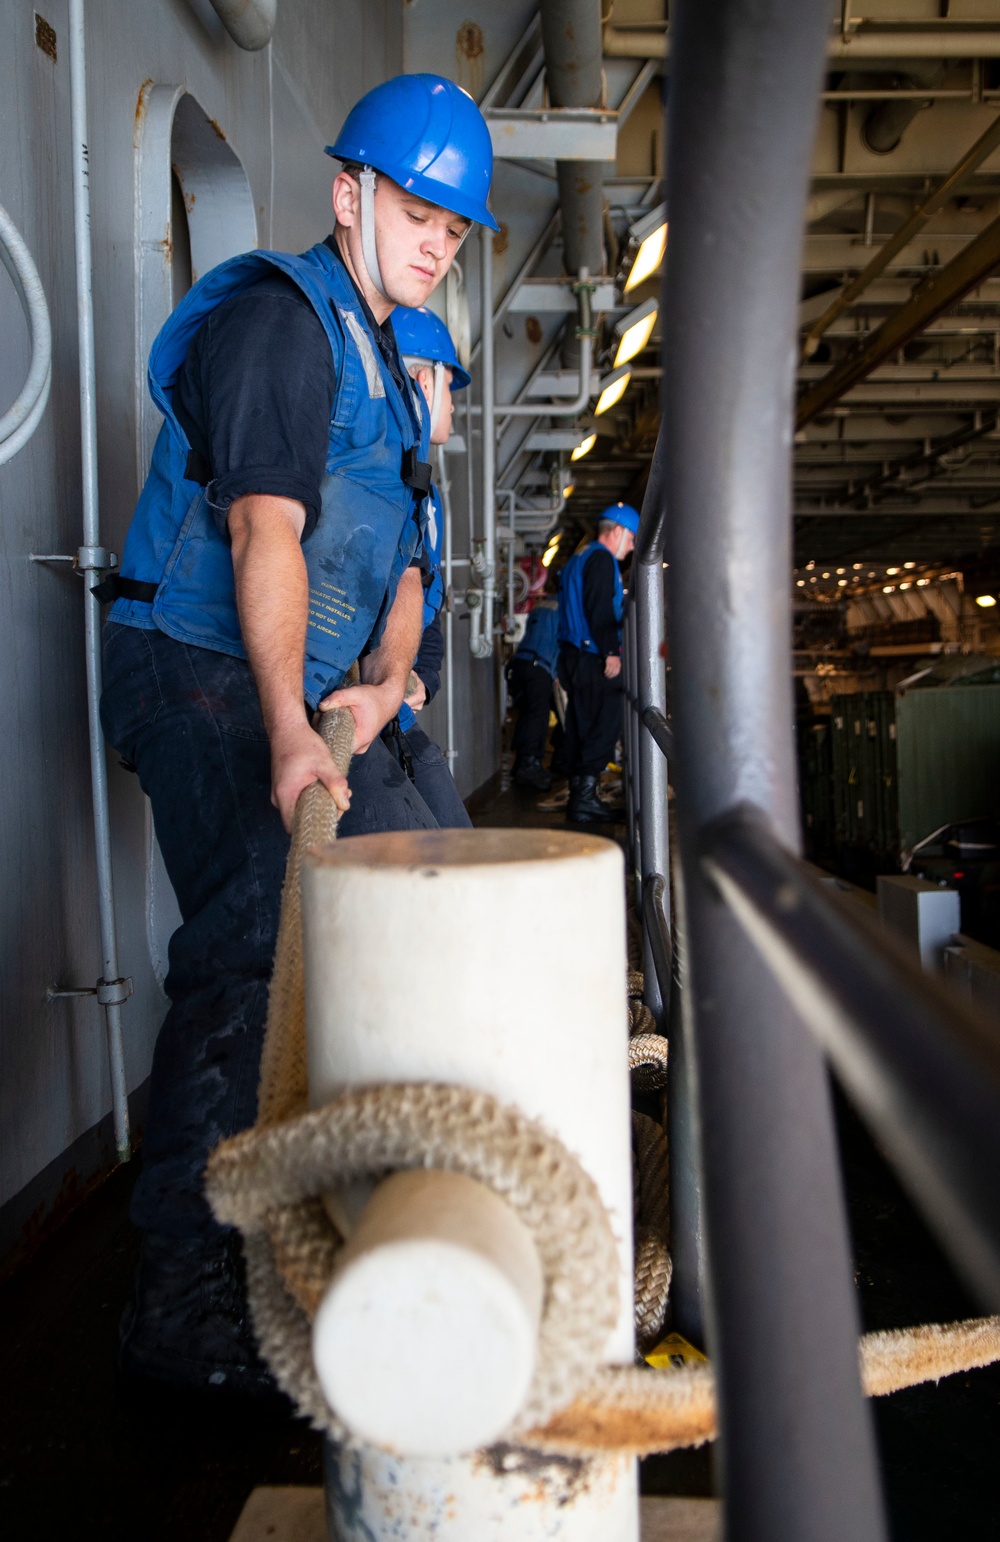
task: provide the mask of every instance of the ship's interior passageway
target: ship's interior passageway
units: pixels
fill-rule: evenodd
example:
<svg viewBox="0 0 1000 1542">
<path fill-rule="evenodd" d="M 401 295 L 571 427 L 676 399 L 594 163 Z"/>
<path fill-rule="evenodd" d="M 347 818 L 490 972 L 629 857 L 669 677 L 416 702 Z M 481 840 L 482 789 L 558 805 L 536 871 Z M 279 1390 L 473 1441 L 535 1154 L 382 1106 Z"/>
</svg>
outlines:
<svg viewBox="0 0 1000 1542">
<path fill-rule="evenodd" d="M 5 1538 L 218 1542 L 983 1542 L 1000 1536 L 1000 287 L 1000 0 L 96 0 L 7 0 L 0 16 L 0 672 L 5 692 L 0 849 L 0 1530 Z"/>
</svg>

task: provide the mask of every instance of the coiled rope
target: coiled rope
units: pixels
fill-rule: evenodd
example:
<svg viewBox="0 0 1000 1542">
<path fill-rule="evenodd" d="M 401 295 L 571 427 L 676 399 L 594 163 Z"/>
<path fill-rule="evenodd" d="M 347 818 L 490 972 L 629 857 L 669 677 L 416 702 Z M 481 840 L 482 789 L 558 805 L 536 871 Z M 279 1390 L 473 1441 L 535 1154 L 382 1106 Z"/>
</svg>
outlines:
<svg viewBox="0 0 1000 1542">
<path fill-rule="evenodd" d="M 336 838 L 339 813 L 319 783 L 304 791 L 296 808 L 270 994 L 256 1127 L 221 1144 L 209 1160 L 205 1187 L 217 1220 L 240 1227 L 245 1248 L 250 1309 L 259 1345 L 277 1381 L 314 1425 L 341 1442 L 352 1438 L 322 1396 L 313 1365 L 310 1322 L 332 1278 L 341 1241 L 318 1197 L 347 1180 L 421 1166 L 462 1172 L 496 1189 L 532 1231 L 547 1283 L 536 1370 L 529 1397 L 509 1436 L 536 1449 L 587 1455 L 610 1451 L 644 1454 L 703 1443 L 717 1433 L 714 1380 L 708 1363 L 665 1372 L 598 1364 L 617 1311 L 616 1252 L 610 1223 L 593 1182 L 570 1153 L 541 1126 L 483 1093 L 435 1084 L 379 1086 L 345 1094 L 319 1110 L 308 1110 L 300 883 L 303 853 Z M 1000 1317 L 865 1336 L 859 1348 L 865 1391 L 876 1395 L 1000 1360 Z M 636 1239 L 636 1336 L 643 1346 L 662 1331 L 669 1288 L 666 1133 L 653 1119 L 633 1115 Z M 667 1049 L 641 999 L 641 976 L 633 973 L 627 981 L 632 1038 L 628 1057 L 634 1079 L 648 1089 L 664 1085 Z M 339 768 L 346 776 L 353 748 L 353 718 L 346 710 L 322 714 L 319 728 Z"/>
</svg>

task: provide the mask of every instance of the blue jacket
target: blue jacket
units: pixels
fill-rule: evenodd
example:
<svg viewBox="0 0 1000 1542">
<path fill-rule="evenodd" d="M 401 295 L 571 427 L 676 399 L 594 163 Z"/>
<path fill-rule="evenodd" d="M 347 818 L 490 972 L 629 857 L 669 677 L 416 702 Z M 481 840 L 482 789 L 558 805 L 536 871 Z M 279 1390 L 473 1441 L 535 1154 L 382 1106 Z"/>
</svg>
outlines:
<svg viewBox="0 0 1000 1542">
<path fill-rule="evenodd" d="M 428 429 L 417 386 L 401 393 L 370 334 L 347 271 L 324 243 L 299 256 L 275 252 L 250 252 L 217 266 L 193 287 L 170 317 L 151 348 L 149 389 L 165 420 L 155 446 L 151 468 L 128 533 L 120 575 L 158 586 L 153 601 L 118 598 L 109 619 L 144 628 L 156 627 L 181 641 L 246 658 L 236 607 L 232 559 L 224 523 L 212 505 L 212 483 L 205 487 L 188 475 L 189 444 L 172 408 L 171 389 L 195 333 L 213 309 L 277 268 L 295 281 L 313 306 L 325 330 L 333 354 L 337 384 L 318 521 L 302 544 L 310 586 L 303 695 L 312 706 L 338 685 L 361 651 L 378 643 L 401 576 L 421 546 L 426 500 L 415 488 L 428 447 Z"/>
<path fill-rule="evenodd" d="M 427 512 L 424 539 L 424 554 L 429 565 L 430 581 L 424 591 L 423 624 L 424 633 L 434 623 L 443 603 L 444 587 L 441 560 L 443 537 L 443 511 L 437 488 L 432 486 L 427 502 Z M 407 733 L 416 721 L 416 717 L 412 709 L 404 702 L 399 710 L 399 724 L 402 731 Z M 433 693 L 428 691 L 428 702 Z"/>
<path fill-rule="evenodd" d="M 515 652 L 517 658 L 535 661 L 554 677 L 557 669 L 559 642 L 558 636 L 559 620 L 559 608 L 555 599 L 546 598 L 537 600 L 528 616 L 525 633 Z"/>
<path fill-rule="evenodd" d="M 559 595 L 559 616 L 558 639 L 560 644 L 567 644 L 596 655 L 600 651 L 592 638 L 584 606 L 584 567 L 591 555 L 598 550 L 608 550 L 599 541 L 592 541 L 573 556 L 564 568 Z M 620 623 L 622 615 L 624 592 L 618 563 L 614 561 L 614 611 L 616 620 Z"/>
</svg>

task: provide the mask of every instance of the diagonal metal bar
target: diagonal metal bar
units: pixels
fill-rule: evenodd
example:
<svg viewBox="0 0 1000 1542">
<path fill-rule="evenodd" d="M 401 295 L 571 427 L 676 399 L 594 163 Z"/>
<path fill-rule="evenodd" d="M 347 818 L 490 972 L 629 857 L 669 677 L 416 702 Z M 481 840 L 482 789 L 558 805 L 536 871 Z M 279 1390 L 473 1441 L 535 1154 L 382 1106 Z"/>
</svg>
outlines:
<svg viewBox="0 0 1000 1542">
<path fill-rule="evenodd" d="M 924 227 L 930 219 L 949 199 L 957 194 L 966 180 L 992 153 L 1000 144 L 1000 116 L 998 116 L 935 189 L 879 250 L 860 273 L 848 283 L 811 327 L 804 340 L 802 352 L 805 359 L 811 357 L 823 335 L 837 318 L 885 269 L 893 259 Z"/>
<path fill-rule="evenodd" d="M 945 313 L 988 276 L 1000 261 L 1000 217 L 993 221 L 950 262 L 916 288 L 907 302 L 896 311 L 858 348 L 798 399 L 795 415 L 796 428 L 800 429 L 868 376 L 884 361 L 938 317 Z"/>
<path fill-rule="evenodd" d="M 884 934 L 865 927 L 778 842 L 756 810 L 744 806 L 704 830 L 701 862 L 750 939 L 769 963 L 816 1038 L 947 1251 L 990 1310 L 1000 1311 L 1000 1029 L 975 1016 L 923 972 Z"/>
</svg>

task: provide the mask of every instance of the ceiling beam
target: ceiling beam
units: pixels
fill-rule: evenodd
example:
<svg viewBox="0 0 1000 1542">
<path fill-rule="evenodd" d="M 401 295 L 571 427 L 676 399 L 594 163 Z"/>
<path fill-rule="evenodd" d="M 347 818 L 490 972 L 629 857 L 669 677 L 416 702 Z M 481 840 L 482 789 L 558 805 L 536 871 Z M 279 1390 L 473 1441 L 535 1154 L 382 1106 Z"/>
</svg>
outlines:
<svg viewBox="0 0 1000 1542">
<path fill-rule="evenodd" d="M 917 287 L 908 302 L 882 324 L 857 351 L 844 360 L 799 399 L 796 409 L 796 428 L 800 429 L 869 375 L 877 367 L 980 283 L 1000 263 L 1000 217 L 993 221 L 948 264 Z"/>
</svg>

